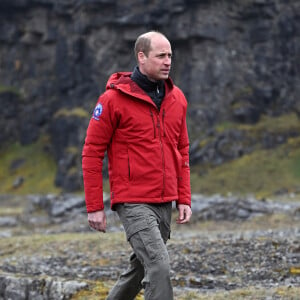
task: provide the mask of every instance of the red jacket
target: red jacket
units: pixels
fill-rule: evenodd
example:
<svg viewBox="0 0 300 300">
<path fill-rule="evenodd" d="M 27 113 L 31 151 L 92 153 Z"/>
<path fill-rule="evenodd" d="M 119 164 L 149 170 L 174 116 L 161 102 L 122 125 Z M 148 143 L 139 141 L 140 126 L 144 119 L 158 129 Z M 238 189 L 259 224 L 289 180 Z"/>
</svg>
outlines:
<svg viewBox="0 0 300 300">
<path fill-rule="evenodd" d="M 82 165 L 87 211 L 91 212 L 103 209 L 102 164 L 106 149 L 108 154 L 111 207 L 115 204 L 127 202 L 138 203 L 161 203 L 176 200 L 178 204 L 191 204 L 189 157 L 189 144 L 186 121 L 187 102 L 181 90 L 172 83 L 171 78 L 165 81 L 165 97 L 159 111 L 151 99 L 130 77 L 131 73 L 127 72 L 113 74 L 108 81 L 105 93 L 100 96 L 88 127 L 82 154 Z"/>
</svg>

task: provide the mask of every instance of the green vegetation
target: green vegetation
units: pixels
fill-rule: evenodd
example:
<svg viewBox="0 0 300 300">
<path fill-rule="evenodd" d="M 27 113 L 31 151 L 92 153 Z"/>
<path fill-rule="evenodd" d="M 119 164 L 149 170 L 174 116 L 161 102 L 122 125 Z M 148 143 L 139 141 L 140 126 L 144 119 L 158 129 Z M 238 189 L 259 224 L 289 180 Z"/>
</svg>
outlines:
<svg viewBox="0 0 300 300">
<path fill-rule="evenodd" d="M 70 146 L 66 148 L 66 152 L 72 154 L 76 155 L 80 155 L 80 149 L 78 147 L 72 146 Z"/>
<path fill-rule="evenodd" d="M 0 193 L 5 194 L 11 193 L 14 194 L 30 194 L 35 193 L 43 194 L 51 192 L 56 193 L 60 191 L 54 186 L 54 182 L 57 166 L 52 156 L 44 150 L 44 146 L 47 144 L 47 140 L 41 140 L 36 143 L 30 145 L 22 146 L 17 143 L 5 147 L 0 150 Z M 19 180 L 19 184 L 14 184 L 14 182 Z"/>
<path fill-rule="evenodd" d="M 90 118 L 90 114 L 86 111 L 83 109 L 79 107 L 76 107 L 71 109 L 63 108 L 61 109 L 56 112 L 55 115 L 56 118 L 61 117 L 69 117 L 73 116 L 81 118 Z"/>
<path fill-rule="evenodd" d="M 202 193 L 211 194 L 218 193 L 225 194 L 229 193 L 240 194 L 247 194 L 252 193 L 259 197 L 269 196 L 282 188 L 290 192 L 299 189 L 300 171 L 300 138 L 296 139 L 292 139 L 287 143 L 275 149 L 269 150 L 258 150 L 233 161 L 208 170 L 206 174 L 201 176 L 197 172 L 197 167 L 194 168 L 191 177 L 191 182 L 193 193 Z"/>
<path fill-rule="evenodd" d="M 285 114 L 278 117 L 262 116 L 260 120 L 257 124 L 253 125 L 247 124 L 238 124 L 231 122 L 227 121 L 219 124 L 216 127 L 217 132 L 222 132 L 229 129 L 236 129 L 241 130 L 250 135 L 254 137 L 258 137 L 264 133 L 281 133 L 290 131 L 295 130 L 300 130 L 300 123 L 298 117 L 294 112 L 289 114 Z"/>
<path fill-rule="evenodd" d="M 285 114 L 278 117 L 263 116 L 259 122 L 257 124 L 253 125 L 240 125 L 240 129 L 247 131 L 247 132 L 260 133 L 272 132 L 277 133 L 289 132 L 293 130 L 299 130 L 300 128 L 300 124 L 299 119 L 295 113 L 291 113 L 289 114 Z"/>
<path fill-rule="evenodd" d="M 221 291 L 213 294 L 208 292 L 207 295 L 200 294 L 196 292 L 190 292 L 185 296 L 178 300 L 222 300 L 226 299 L 235 300 L 245 299 L 243 300 L 264 299 L 286 299 L 295 300 L 299 299 L 300 289 L 299 287 L 289 287 L 283 286 L 281 287 L 273 288 L 269 289 L 265 289 L 257 287 L 249 287 L 246 289 L 240 289 L 232 291 L 227 291 L 225 292 Z"/>
<path fill-rule="evenodd" d="M 10 86 L 8 86 L 0 85 L 0 94 L 3 93 L 9 93 L 7 92 L 15 94 L 18 96 L 22 95 L 21 94 L 20 92 L 17 88 Z"/>
<path fill-rule="evenodd" d="M 273 149 L 264 149 L 257 143 L 255 151 L 238 159 L 216 167 L 193 166 L 192 170 L 191 179 L 192 191 L 195 193 L 202 193 L 211 194 L 218 193 L 225 194 L 229 193 L 242 194 L 254 193 L 257 197 L 262 197 L 270 195 L 280 190 L 292 192 L 298 190 L 300 186 L 300 137 L 290 138 L 286 143 Z M 295 113 L 274 118 L 270 117 L 264 117 L 255 125 L 238 125 L 227 122 L 216 127 L 218 132 L 222 132 L 231 128 L 236 128 L 244 131 L 246 135 L 260 142 L 262 135 L 277 133 L 300 132 L 300 123 Z"/>
<path fill-rule="evenodd" d="M 16 236 L 5 239 L 0 239 L 0 245 L 2 257 L 4 257 L 6 252 L 14 252 L 15 257 L 30 256 L 34 253 L 39 253 L 46 256 L 53 253 L 60 254 L 65 254 L 66 244 L 71 253 L 85 252 L 97 257 L 101 252 L 116 248 L 122 243 L 123 247 L 125 239 L 124 233 L 115 233 L 101 236 L 101 243 L 99 243 L 99 235 L 94 232 L 90 233 L 71 233 L 53 234 L 49 235 L 45 234 L 33 234 L 26 236 Z M 106 262 L 108 265 L 110 262 Z"/>
<path fill-rule="evenodd" d="M 15 216 L 21 215 L 23 212 L 23 207 L 0 207 L 0 217 Z"/>
<path fill-rule="evenodd" d="M 96 282 L 88 282 L 90 287 L 90 288 L 86 290 L 82 290 L 75 295 L 70 299 L 74 300 L 79 300 L 104 299 L 106 298 L 113 282 L 109 286 L 106 282 L 102 282 L 98 281 Z M 142 292 L 134 299 L 137 300 L 143 300 L 144 298 Z"/>
<path fill-rule="evenodd" d="M 74 300 L 81 300 L 98 299 L 105 299 L 107 296 L 109 291 L 109 287 L 104 283 L 100 281 L 96 281 L 98 282 L 88 282 L 89 286 L 89 288 L 88 289 L 79 291 L 79 292 L 70 299 Z"/>
</svg>

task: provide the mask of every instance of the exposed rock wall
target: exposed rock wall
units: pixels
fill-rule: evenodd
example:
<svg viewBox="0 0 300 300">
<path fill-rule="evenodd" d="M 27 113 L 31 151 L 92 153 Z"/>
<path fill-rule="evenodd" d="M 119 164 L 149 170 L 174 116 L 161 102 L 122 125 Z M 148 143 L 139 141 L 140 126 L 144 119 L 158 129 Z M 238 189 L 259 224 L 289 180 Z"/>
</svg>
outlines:
<svg viewBox="0 0 300 300">
<path fill-rule="evenodd" d="M 153 29 L 163 31 L 172 42 L 174 53 L 172 76 L 175 82 L 183 89 L 190 103 L 189 114 L 192 139 L 205 134 L 219 121 L 224 120 L 246 123 L 256 123 L 263 114 L 278 115 L 299 108 L 300 80 L 300 3 L 296 0 L 194 1 L 190 0 L 165 1 L 73 0 L 1 0 L 0 5 L 0 141 L 1 145 L 12 140 L 18 140 L 24 144 L 32 143 L 43 135 L 50 136 L 52 152 L 59 167 L 56 183 L 67 190 L 75 190 L 81 187 L 81 172 L 69 172 L 75 168 L 80 171 L 80 152 L 90 115 L 98 96 L 103 90 L 109 74 L 115 71 L 132 70 L 135 63 L 132 48 L 138 34 Z M 74 147 L 78 149 L 77 154 L 69 149 Z"/>
</svg>

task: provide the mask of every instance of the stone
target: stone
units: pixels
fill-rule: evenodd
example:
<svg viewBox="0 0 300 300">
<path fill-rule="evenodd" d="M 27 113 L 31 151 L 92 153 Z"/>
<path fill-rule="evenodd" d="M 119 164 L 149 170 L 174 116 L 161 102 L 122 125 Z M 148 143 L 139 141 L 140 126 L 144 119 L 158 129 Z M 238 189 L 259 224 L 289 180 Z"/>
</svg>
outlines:
<svg viewBox="0 0 300 300">
<path fill-rule="evenodd" d="M 60 300 L 70 299 L 73 294 L 80 290 L 88 287 L 87 283 L 74 280 L 65 280 L 61 281 L 54 279 L 49 278 L 51 277 L 38 279 L 39 278 L 25 278 L 9 275 L 0 275 L 0 295 L 1 299 L 8 300 L 29 300 L 33 299 L 38 300 L 62 299 Z"/>
<path fill-rule="evenodd" d="M 261 113 L 258 109 L 254 107 L 249 105 L 245 105 L 237 108 L 233 110 L 233 116 L 234 120 L 240 123 L 249 124 L 253 124 L 257 123 L 260 119 Z"/>
<path fill-rule="evenodd" d="M 16 226 L 18 222 L 17 221 L 16 217 L 2 216 L 0 216 L 0 227 L 12 227 Z"/>
<path fill-rule="evenodd" d="M 200 195 L 192 194 L 193 212 L 197 212 L 197 218 L 201 220 L 228 220 L 247 219 L 259 215 L 267 215 L 283 211 L 293 213 L 297 211 L 300 207 L 300 204 L 294 203 L 279 203 L 272 201 L 260 201 L 250 196 L 245 198 L 231 197 L 225 197 L 218 195 L 208 196 Z"/>
<path fill-rule="evenodd" d="M 14 181 L 12 185 L 13 188 L 16 189 L 20 187 L 23 183 L 25 179 L 24 178 L 23 176 L 18 176 Z"/>
<path fill-rule="evenodd" d="M 9 9 L 14 8 L 23 9 L 28 6 L 30 1 L 28 0 L 2 0 L 0 6 L 1 7 L 5 9 Z"/>
</svg>

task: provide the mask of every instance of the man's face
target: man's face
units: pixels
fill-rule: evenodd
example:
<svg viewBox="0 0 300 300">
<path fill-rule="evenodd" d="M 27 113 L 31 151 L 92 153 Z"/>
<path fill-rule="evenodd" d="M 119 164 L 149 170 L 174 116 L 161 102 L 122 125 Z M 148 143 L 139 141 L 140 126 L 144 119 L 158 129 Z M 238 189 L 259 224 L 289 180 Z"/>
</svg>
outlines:
<svg viewBox="0 0 300 300">
<path fill-rule="evenodd" d="M 145 75 L 152 81 L 163 80 L 168 78 L 171 66 L 171 59 L 172 53 L 171 46 L 168 40 L 164 36 L 156 35 L 151 38 L 151 49 L 147 56 L 142 52 L 139 53 L 139 67 L 141 72 Z"/>
</svg>

